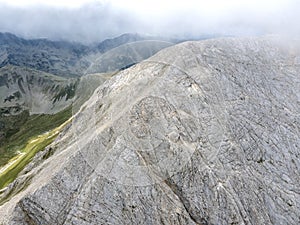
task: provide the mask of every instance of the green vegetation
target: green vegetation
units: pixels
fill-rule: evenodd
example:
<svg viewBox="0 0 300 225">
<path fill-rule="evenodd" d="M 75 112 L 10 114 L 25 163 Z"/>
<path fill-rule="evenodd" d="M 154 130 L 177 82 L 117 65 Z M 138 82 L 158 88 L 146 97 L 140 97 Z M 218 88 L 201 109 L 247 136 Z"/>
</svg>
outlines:
<svg viewBox="0 0 300 225">
<path fill-rule="evenodd" d="M 34 142 L 29 142 L 19 155 L 15 156 L 8 164 L 9 165 L 1 174 L 1 170 L 0 173 L 0 189 L 4 188 L 6 186 L 10 183 L 17 177 L 18 173 L 24 169 L 24 168 L 38 151 L 42 150 L 53 141 L 57 134 L 47 137 L 47 135 L 42 135 L 44 136 L 38 137 L 35 142 L 33 139 Z M 9 164 L 11 163 L 12 165 Z"/>
<path fill-rule="evenodd" d="M 59 132 L 69 121 L 66 122 L 52 130 L 43 134 L 36 136 L 32 137 L 28 140 L 24 146 L 19 148 L 19 154 L 12 158 L 0 171 L 0 189 L 5 187 L 15 179 L 18 175 L 32 159 L 36 153 L 42 150 L 52 142 L 57 136 Z M 23 138 L 29 134 L 27 134 L 22 136 L 18 141 L 24 140 Z M 28 130 L 28 133 L 35 133 L 32 131 Z M 13 143 L 15 148 L 16 143 Z M 20 142 L 19 144 L 24 144 Z M 40 126 L 36 126 L 37 128 Z"/>
<path fill-rule="evenodd" d="M 26 147 L 30 139 L 42 134 L 59 126 L 71 117 L 72 113 L 72 108 L 71 106 L 66 109 L 56 114 L 51 115 L 45 114 L 37 115 L 33 115 L 29 116 L 28 112 L 26 113 L 22 113 L 16 116 L 5 117 L 6 121 L 5 120 L 6 125 L 10 120 L 9 124 L 10 126 L 7 125 L 7 128 L 4 140 L 1 141 L 0 152 L 1 156 L 0 161 L 0 167 L 6 164 L 11 159 L 18 154 L 18 151 L 23 151 Z"/>
<path fill-rule="evenodd" d="M 22 125 L 27 121 L 29 117 L 29 113 L 28 111 L 24 111 L 16 115 L 6 116 L 10 114 L 10 111 L 14 110 L 15 111 L 20 110 L 21 112 L 21 107 L 19 110 L 16 106 L 13 110 L 11 106 L 11 108 L 1 108 L 0 111 L 0 129 L 1 133 L 0 142 L 0 149 L 1 149 L 1 147 L 13 134 L 17 133 Z M 0 150 L 1 153 L 2 153 L 1 150 Z M 0 164 L 1 166 L 1 162 Z"/>
</svg>

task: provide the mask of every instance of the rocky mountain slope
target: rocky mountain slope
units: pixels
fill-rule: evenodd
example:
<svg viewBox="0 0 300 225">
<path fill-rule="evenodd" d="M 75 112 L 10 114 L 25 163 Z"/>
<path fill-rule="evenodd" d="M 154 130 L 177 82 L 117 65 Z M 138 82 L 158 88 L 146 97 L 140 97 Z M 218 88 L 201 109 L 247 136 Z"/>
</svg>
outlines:
<svg viewBox="0 0 300 225">
<path fill-rule="evenodd" d="M 50 41 L 46 39 L 27 40 L 8 33 L 0 33 L 0 67 L 7 65 L 13 65 L 27 67 L 38 70 L 57 75 L 70 77 L 71 76 L 77 76 L 82 73 L 83 69 L 88 66 L 88 62 L 80 59 L 89 52 L 89 47 L 76 43 L 72 43 L 60 41 Z"/>
<path fill-rule="evenodd" d="M 74 98 L 77 79 L 67 79 L 24 67 L 12 66 L 6 66 L 1 68 L 0 69 L 0 108 L 9 110 L 8 114 L 13 114 L 12 110 L 16 110 L 16 115 L 19 111 L 28 110 L 32 114 L 51 113 L 55 113 L 69 106 L 73 97 Z"/>
<path fill-rule="evenodd" d="M 298 224 L 300 220 L 299 152 L 300 72 L 300 52 L 296 42 L 287 47 L 275 38 L 265 37 L 261 38 L 232 38 L 183 43 L 163 50 L 149 59 L 121 72 L 99 87 L 74 117 L 72 125 L 66 128 L 56 141 L 35 158 L 22 175 L 1 194 L 0 223 L 9 224 L 192 224 Z M 43 158 L 47 151 L 51 151 L 51 157 Z M 11 195 L 13 190 L 18 190 L 15 195 Z"/>
<path fill-rule="evenodd" d="M 38 135 L 37 131 L 43 132 L 58 126 L 58 122 L 63 122 L 72 110 L 65 112 L 61 112 L 73 103 L 73 112 L 79 109 L 80 105 L 91 96 L 96 87 L 97 87 L 115 73 L 98 73 L 122 69 L 153 55 L 157 51 L 170 45 L 162 44 L 138 44 L 142 49 L 139 51 L 127 51 L 127 52 L 118 51 L 122 56 L 122 60 L 114 54 L 106 54 L 110 49 L 128 43 L 144 40 L 151 37 L 145 37 L 135 34 L 125 34 L 118 37 L 106 40 L 98 44 L 87 46 L 80 44 L 61 41 L 52 41 L 45 39 L 26 40 L 9 33 L 0 33 L 0 155 L 1 153 L 0 166 L 2 166 L 13 157 L 20 152 L 21 146 L 25 145 L 29 138 L 28 134 Z M 47 125 L 43 129 L 40 124 L 33 123 L 43 121 L 43 118 L 49 121 L 44 121 Z M 37 132 L 23 132 L 23 130 L 30 127 Z M 56 117 L 57 121 L 47 124 Z M 99 68 L 95 66 L 99 63 L 103 67 Z M 110 63 L 105 68 L 103 63 Z M 145 42 L 153 43 L 150 40 Z M 89 72 L 89 68 L 94 68 Z M 101 57 L 104 53 L 105 57 Z M 88 74 L 91 72 L 95 74 Z M 16 141 L 16 134 L 18 137 Z"/>
</svg>

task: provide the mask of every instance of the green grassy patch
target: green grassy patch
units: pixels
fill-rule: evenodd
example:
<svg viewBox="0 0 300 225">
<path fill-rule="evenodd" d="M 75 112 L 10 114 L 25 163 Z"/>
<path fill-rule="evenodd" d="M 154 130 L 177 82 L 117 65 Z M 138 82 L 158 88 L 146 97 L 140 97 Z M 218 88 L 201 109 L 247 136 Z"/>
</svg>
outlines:
<svg viewBox="0 0 300 225">
<path fill-rule="evenodd" d="M 5 187 L 15 179 L 18 175 L 32 159 L 36 153 L 42 150 L 51 143 L 53 142 L 53 141 L 57 136 L 60 131 L 65 125 L 68 121 L 54 129 L 50 131 L 40 135 L 31 138 L 26 144 L 24 148 L 20 149 L 20 153 L 10 160 L 6 166 L 2 168 L 2 172 L 0 169 L 0 189 L 4 188 Z"/>
<path fill-rule="evenodd" d="M 10 117 L 9 119 L 13 121 L 11 127 L 14 127 L 15 131 L 11 131 L 11 134 L 6 133 L 6 139 L 1 143 L 0 150 L 0 167 L 4 165 L 15 156 L 18 154 L 18 151 L 22 151 L 26 146 L 29 140 L 34 137 L 38 135 L 42 134 L 59 126 L 71 117 L 72 113 L 72 108 L 71 106 L 66 109 L 58 113 L 51 115 L 46 114 L 34 115 L 29 116 L 29 115 L 24 113 L 24 115 L 19 115 L 14 118 Z"/>
</svg>

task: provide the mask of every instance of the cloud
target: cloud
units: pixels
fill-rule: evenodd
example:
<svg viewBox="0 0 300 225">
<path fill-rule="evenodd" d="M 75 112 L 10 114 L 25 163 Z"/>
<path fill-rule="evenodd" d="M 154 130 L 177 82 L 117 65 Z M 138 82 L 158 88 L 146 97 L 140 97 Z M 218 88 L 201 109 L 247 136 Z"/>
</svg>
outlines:
<svg viewBox="0 0 300 225">
<path fill-rule="evenodd" d="M 0 32 L 10 32 L 28 38 L 35 38 L 46 37 L 52 39 L 63 39 L 88 43 L 98 41 L 124 33 L 144 33 L 152 35 L 180 37 L 196 37 L 209 34 L 238 35 L 252 35 L 274 33 L 293 35 L 300 35 L 300 6 L 298 0 L 267 0 L 263 1 L 253 0 L 211 0 L 207 1 L 201 0 L 187 0 L 183 1 L 159 0 L 148 1 L 144 0 L 135 1 L 131 0 L 124 1 L 118 0 L 98 0 L 54 1 L 50 4 L 43 4 L 37 0 L 26 1 L 28 4 L 21 4 L 22 1 L 14 1 L 0 0 Z M 15 2 L 13 5 L 8 2 Z"/>
<path fill-rule="evenodd" d="M 123 11 L 112 9 L 109 5 L 105 5 L 97 3 L 85 5 L 79 8 L 65 8 L 42 6 L 20 7 L 16 7 L 5 5 L 0 6 L 0 32 L 10 32 L 28 38 L 37 38 L 46 37 L 52 39 L 65 39 L 74 41 L 87 42 L 99 41 L 101 39 L 117 35 L 124 32 L 132 32 L 134 31 L 132 26 L 134 23 L 133 19 Z"/>
<path fill-rule="evenodd" d="M 39 5 L 40 6 L 45 6 L 60 7 L 73 8 L 77 8 L 89 3 L 96 2 L 102 2 L 99 0 L 71 0 L 73 1 L 67 0 L 53 0 L 49 1 L 39 0 L 25 0 L 27 1 L 21 0 L 12 0 L 14 1 L 8 0 L 0 0 L 0 3 L 16 7 L 30 7 Z"/>
</svg>

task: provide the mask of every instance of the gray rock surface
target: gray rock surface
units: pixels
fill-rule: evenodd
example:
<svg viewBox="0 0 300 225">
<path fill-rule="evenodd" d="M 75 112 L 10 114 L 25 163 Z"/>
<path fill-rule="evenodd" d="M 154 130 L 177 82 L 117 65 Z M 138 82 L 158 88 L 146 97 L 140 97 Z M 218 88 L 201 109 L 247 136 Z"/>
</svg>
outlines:
<svg viewBox="0 0 300 225">
<path fill-rule="evenodd" d="M 298 41 L 289 42 L 290 47 L 273 37 L 258 38 L 232 38 L 183 43 L 161 51 L 150 59 L 121 72 L 100 86 L 75 116 L 72 125 L 54 142 L 55 154 L 26 174 L 32 178 L 27 187 L 0 207 L 0 223 L 9 224 L 193 224 L 300 224 L 299 150 L 300 142 L 299 124 L 300 100 L 300 70 Z"/>
</svg>

